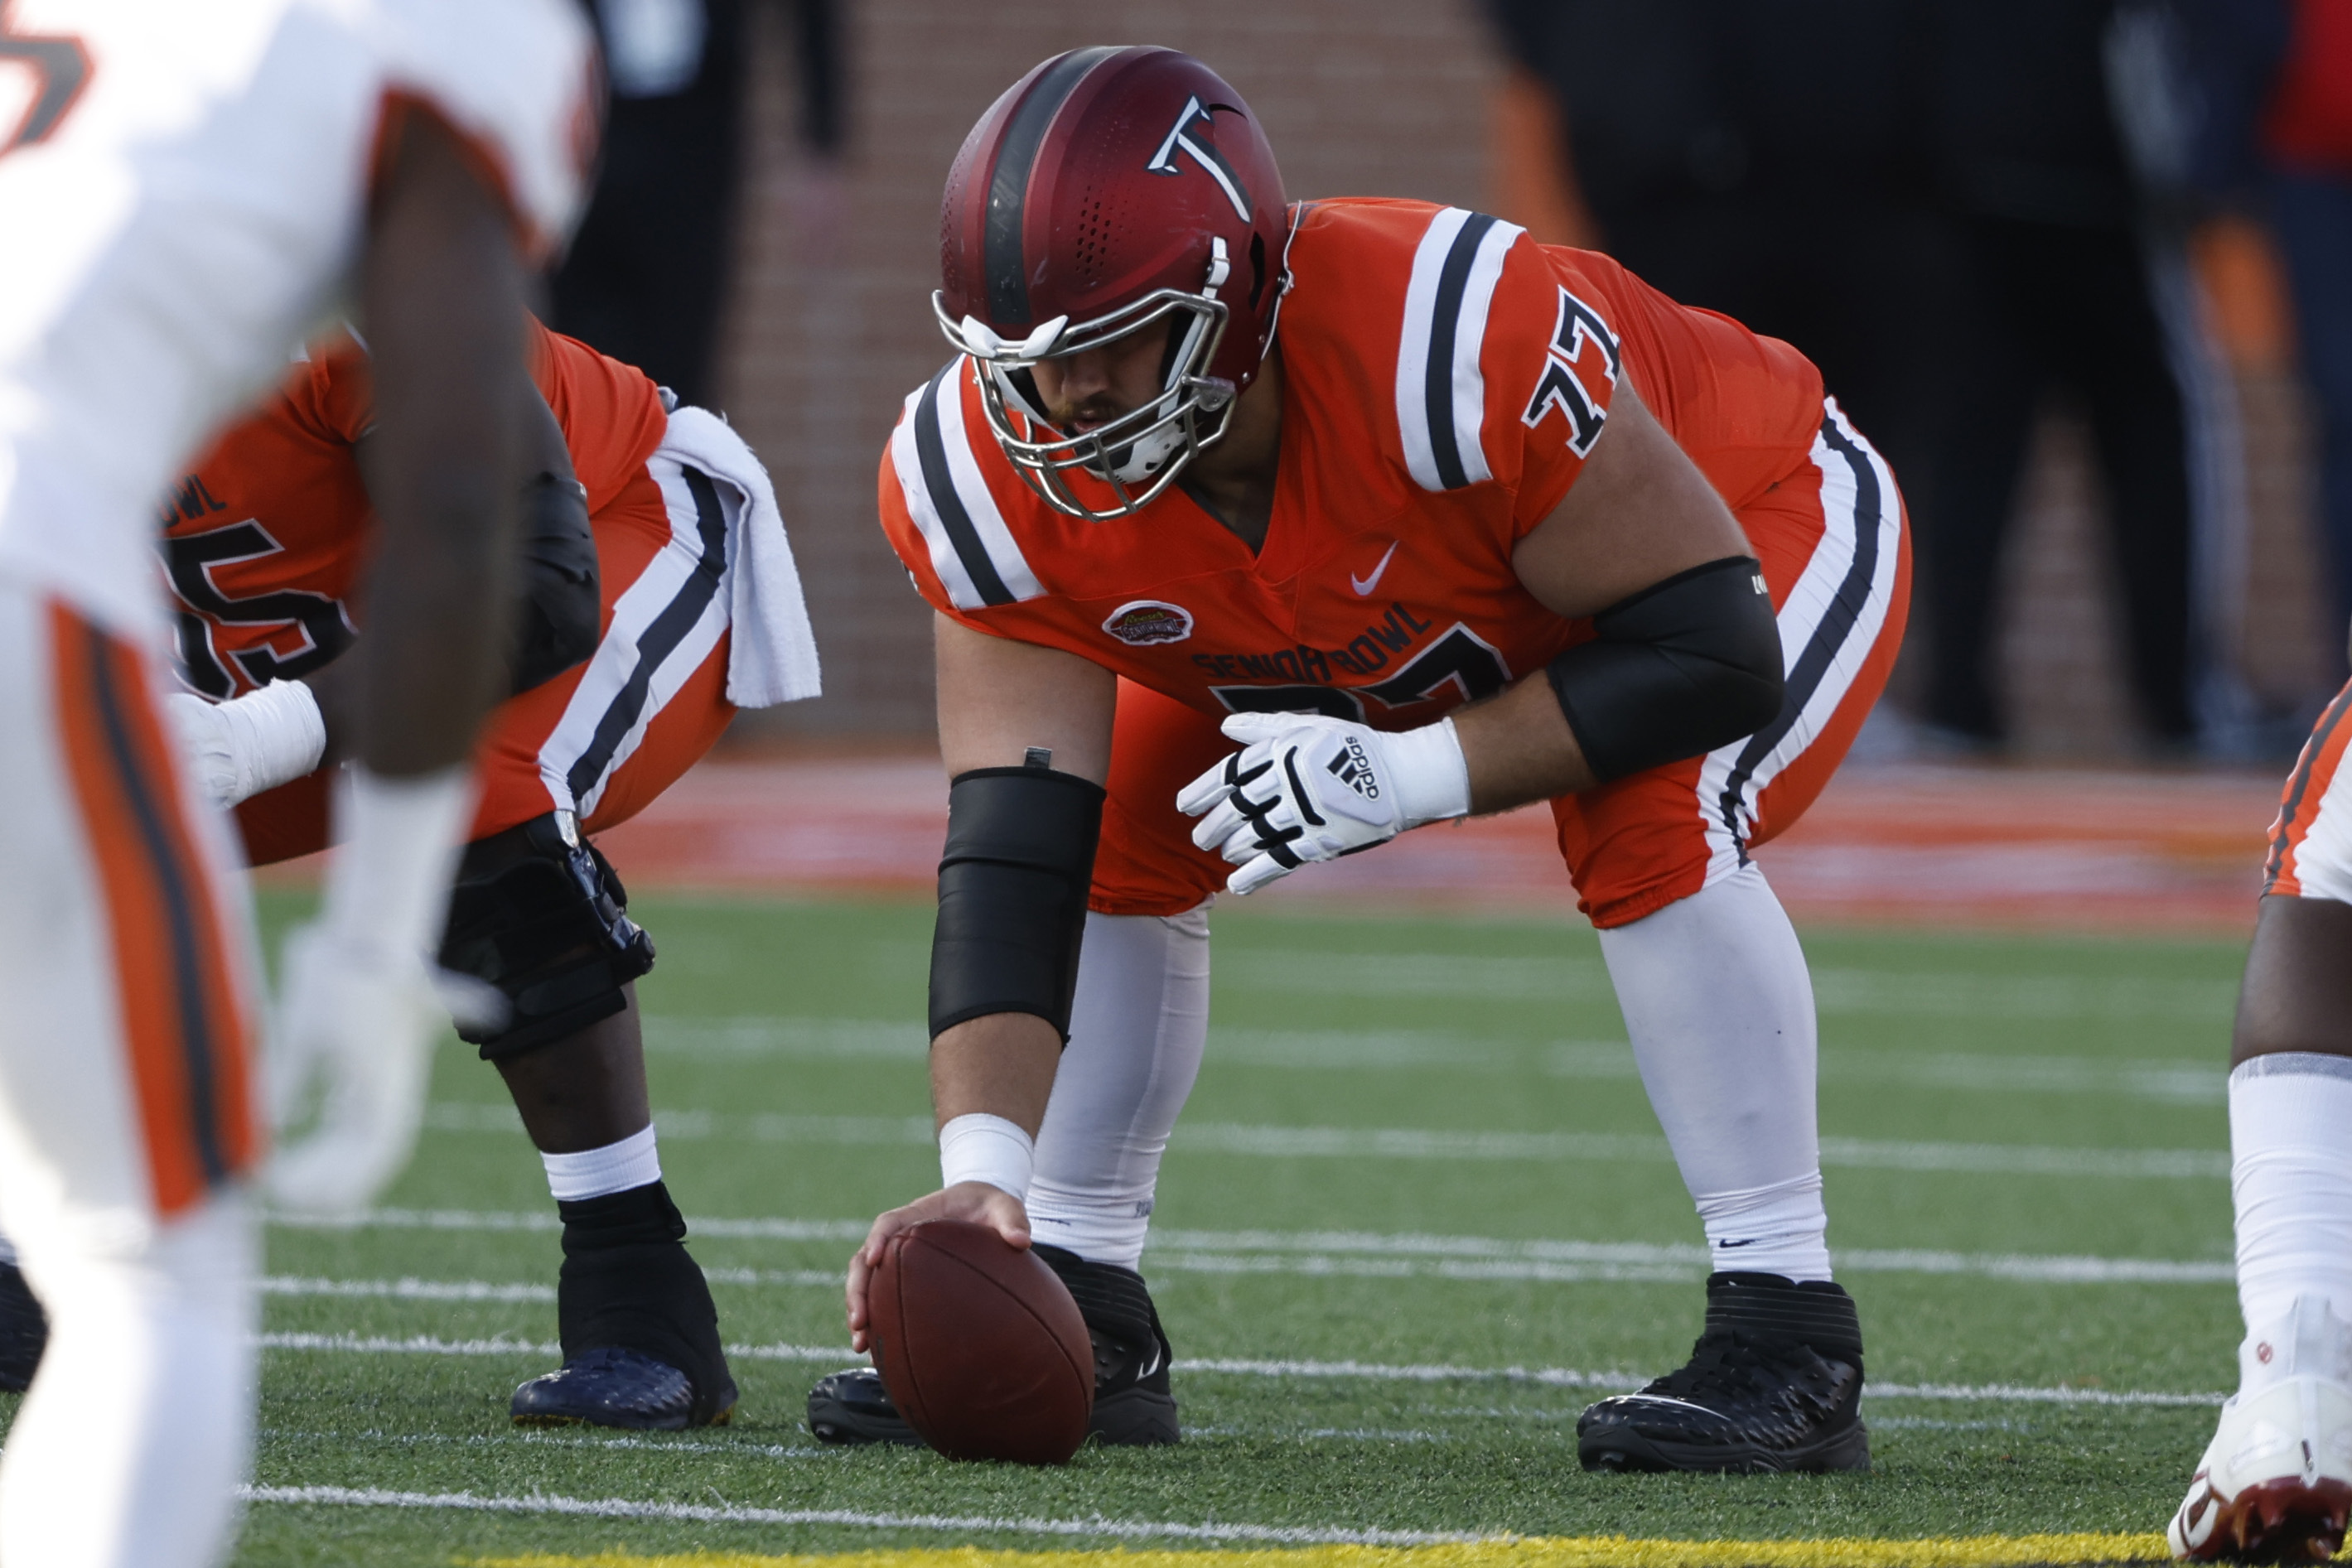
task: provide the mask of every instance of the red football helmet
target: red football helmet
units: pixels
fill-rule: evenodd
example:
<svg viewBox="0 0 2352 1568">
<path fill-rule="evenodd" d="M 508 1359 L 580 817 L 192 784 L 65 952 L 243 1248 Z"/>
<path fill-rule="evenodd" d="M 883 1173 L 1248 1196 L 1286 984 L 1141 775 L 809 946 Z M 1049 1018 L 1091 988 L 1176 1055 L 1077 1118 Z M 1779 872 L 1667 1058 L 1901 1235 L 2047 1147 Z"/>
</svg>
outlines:
<svg viewBox="0 0 2352 1568">
<path fill-rule="evenodd" d="M 1271 342 L 1288 276 L 1284 265 L 1291 227 L 1279 172 L 1257 121 L 1235 91 L 1197 59 L 1169 48 L 1098 47 L 1072 50 L 1038 65 L 992 104 L 967 137 L 949 175 L 942 205 L 942 286 L 932 301 L 948 340 L 978 364 L 990 427 L 1016 469 L 1052 507 L 1071 515 L 1103 520 L 1132 514 L 1159 496 L 1196 452 L 1222 437 L 1235 397 L 1254 381 Z M 1101 346 L 1155 328 L 1170 334 L 1160 398 L 1094 431 L 1068 435 L 1049 423 L 1029 368 L 1041 360 Z M 1082 500 L 1071 483 L 1073 470 L 1090 476 L 1097 505 Z"/>
</svg>

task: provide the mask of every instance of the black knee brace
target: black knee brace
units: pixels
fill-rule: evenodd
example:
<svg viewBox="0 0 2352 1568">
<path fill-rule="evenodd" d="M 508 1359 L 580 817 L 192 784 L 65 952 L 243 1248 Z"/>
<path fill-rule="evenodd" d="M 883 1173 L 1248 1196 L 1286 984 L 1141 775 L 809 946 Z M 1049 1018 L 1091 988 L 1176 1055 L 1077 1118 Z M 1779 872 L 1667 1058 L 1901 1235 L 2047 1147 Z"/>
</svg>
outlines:
<svg viewBox="0 0 2352 1568">
<path fill-rule="evenodd" d="M 652 940 L 625 915 L 626 891 L 603 855 L 576 833 L 569 814 L 550 813 L 468 845 L 461 861 L 439 960 L 443 967 L 491 983 L 507 998 L 512 1012 L 503 1028 L 493 1030 L 458 1030 L 461 1038 L 478 1046 L 484 1061 L 509 1057 L 567 1037 L 625 1008 L 623 986 L 651 970 L 656 956 Z"/>
</svg>

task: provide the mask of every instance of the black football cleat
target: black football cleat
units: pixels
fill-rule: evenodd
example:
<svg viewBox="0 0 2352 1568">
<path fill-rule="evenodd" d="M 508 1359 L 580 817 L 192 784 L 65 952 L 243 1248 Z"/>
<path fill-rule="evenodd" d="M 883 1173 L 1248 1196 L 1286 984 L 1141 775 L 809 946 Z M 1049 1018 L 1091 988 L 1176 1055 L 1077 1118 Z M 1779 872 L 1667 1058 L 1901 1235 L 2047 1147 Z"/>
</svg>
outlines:
<svg viewBox="0 0 2352 1568">
<path fill-rule="evenodd" d="M 1828 1282 L 1794 1283 L 1778 1275 L 1742 1272 L 1710 1275 L 1705 1328 L 1687 1365 L 1654 1381 L 1640 1392 L 1604 1399 L 1584 1410 L 1578 1423 L 1578 1454 L 1584 1470 L 1744 1473 L 1866 1470 L 1869 1467 L 1868 1436 L 1858 1414 L 1863 1378 L 1861 1335 L 1854 1303 L 1843 1289 Z"/>
<path fill-rule="evenodd" d="M 671 1429 L 726 1423 L 738 1397 L 719 1337 L 716 1311 L 701 1271 L 682 1245 L 687 1228 L 661 1182 L 606 1197 L 558 1204 L 564 1222 L 557 1309 L 564 1366 L 518 1387 L 509 1408 L 517 1424 L 584 1423 L 635 1429 Z"/>
<path fill-rule="evenodd" d="M 840 1445 L 888 1444 L 920 1448 L 925 1444 L 896 1409 L 883 1386 L 878 1372 L 870 1366 L 852 1368 L 824 1376 L 812 1389 L 807 1400 L 807 1421 L 811 1431 L 820 1441 Z"/>
<path fill-rule="evenodd" d="M 617 1346 L 595 1347 L 568 1360 L 561 1369 L 522 1384 L 514 1393 L 509 1410 L 517 1425 L 547 1426 L 583 1424 L 637 1430 L 682 1430 L 690 1425 L 696 1404 L 694 1385 L 684 1373 L 638 1352 Z M 720 1413 L 716 1421 L 723 1424 L 731 1411 Z"/>
<path fill-rule="evenodd" d="M 1177 1407 L 1170 1385 L 1171 1350 L 1139 1273 L 1116 1266 L 1087 1262 L 1063 1249 L 1039 1243 L 1032 1249 L 1069 1288 L 1090 1333 L 1096 1361 L 1096 1392 L 1089 1435 L 1107 1446 L 1160 1446 L 1181 1441 Z M 827 1375 L 814 1386 L 808 1399 L 808 1426 L 820 1441 L 845 1445 L 882 1443 L 920 1447 L 923 1442 L 894 1407 L 875 1368 L 859 1366 Z"/>
<path fill-rule="evenodd" d="M 23 1393 L 27 1389 L 45 1352 L 48 1331 L 47 1315 L 15 1263 L 0 1263 L 0 1392 Z"/>
<path fill-rule="evenodd" d="M 1086 1261 L 1065 1249 L 1036 1243 L 1032 1249 L 1068 1287 L 1087 1324 L 1095 1354 L 1096 1387 L 1090 1434 L 1108 1446 L 1161 1446 L 1181 1442 L 1177 1405 L 1170 1386 L 1171 1351 L 1140 1274 L 1123 1267 Z"/>
</svg>

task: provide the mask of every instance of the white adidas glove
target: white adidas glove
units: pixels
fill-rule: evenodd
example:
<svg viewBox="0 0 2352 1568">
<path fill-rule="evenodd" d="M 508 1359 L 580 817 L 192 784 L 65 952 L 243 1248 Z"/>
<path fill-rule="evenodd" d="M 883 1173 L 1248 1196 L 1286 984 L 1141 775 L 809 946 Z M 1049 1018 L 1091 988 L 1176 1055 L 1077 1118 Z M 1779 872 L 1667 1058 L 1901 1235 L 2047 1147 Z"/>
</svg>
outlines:
<svg viewBox="0 0 2352 1568">
<path fill-rule="evenodd" d="M 1202 820 L 1192 831 L 1193 842 L 1240 867 L 1229 879 L 1230 891 L 1244 895 L 1306 863 L 1368 848 L 1429 821 L 1467 814 L 1470 785 L 1465 763 L 1451 718 L 1402 733 L 1380 733 L 1360 724 L 1317 715 L 1240 714 L 1224 719 L 1222 732 L 1245 747 L 1193 779 L 1176 798 L 1179 810 Z"/>
<path fill-rule="evenodd" d="M 336 810 L 349 831 L 331 867 L 321 916 L 288 937 L 281 997 L 268 1063 L 272 1117 L 280 1133 L 308 1125 L 278 1148 L 265 1175 L 269 1199 L 281 1208 L 310 1213 L 344 1213 L 366 1206 L 406 1164 L 422 1121 L 434 1035 L 446 1016 L 436 993 L 429 955 L 439 944 L 453 873 L 476 797 L 469 766 L 418 779 L 383 779 L 358 768 Z"/>
<path fill-rule="evenodd" d="M 311 773 L 320 766 L 327 738 L 323 718 L 310 687 L 299 681 L 276 680 L 250 694 L 217 704 L 190 693 L 168 693 L 163 703 L 184 757 L 207 797 L 223 808 L 234 807 L 250 797 Z"/>
</svg>

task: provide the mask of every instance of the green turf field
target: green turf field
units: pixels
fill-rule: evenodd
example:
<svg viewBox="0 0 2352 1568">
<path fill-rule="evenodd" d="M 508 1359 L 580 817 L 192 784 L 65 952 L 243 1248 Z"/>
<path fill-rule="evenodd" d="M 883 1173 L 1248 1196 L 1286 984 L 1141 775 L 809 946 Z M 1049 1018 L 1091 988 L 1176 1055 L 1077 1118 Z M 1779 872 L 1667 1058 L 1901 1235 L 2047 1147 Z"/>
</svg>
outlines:
<svg viewBox="0 0 2352 1568">
<path fill-rule="evenodd" d="M 1833 1247 L 1867 1331 L 1874 1473 L 1831 1479 L 1585 1477 L 1573 1463 L 1572 1421 L 1588 1399 L 1680 1362 L 1701 1315 L 1699 1230 L 1643 1099 L 1591 934 L 1578 923 L 1221 911 L 1210 1059 L 1165 1169 L 1148 1274 L 1176 1348 L 1187 1442 L 1176 1450 L 1088 1453 L 1058 1471 L 951 1464 L 924 1454 L 819 1449 L 800 1424 L 805 1387 L 845 1342 L 835 1274 L 870 1216 L 933 1185 L 921 1025 L 929 909 L 910 904 L 640 901 L 662 964 L 642 988 L 665 1166 L 718 1298 L 743 1396 L 732 1427 L 674 1437 L 519 1433 L 504 1415 L 512 1385 L 551 1366 L 557 1243 L 542 1176 L 490 1071 L 450 1040 L 436 1075 L 432 1131 L 373 1225 L 271 1231 L 257 1485 L 240 1563 L 440 1563 L 534 1552 L 836 1552 L 889 1547 L 1254 1544 L 1270 1526 L 1328 1541 L 1369 1531 L 1749 1539 L 2159 1531 L 2235 1370 L 2221 1063 L 2242 947 L 2189 942 L 1811 933 L 1822 1011 L 1822 1120 Z M 287 1500 L 305 1487 L 413 1495 L 373 1504 Z M 529 1500 L 530 1512 L 451 1507 L 457 1497 Z M 582 1515 L 566 1500 L 675 1506 Z"/>
</svg>

